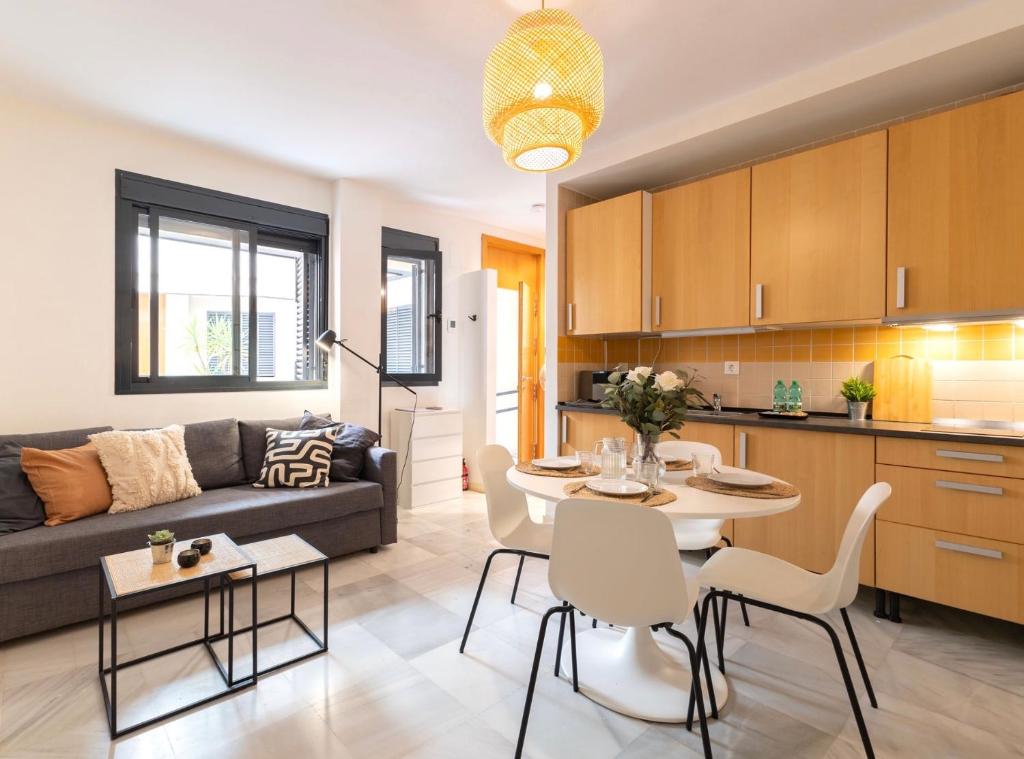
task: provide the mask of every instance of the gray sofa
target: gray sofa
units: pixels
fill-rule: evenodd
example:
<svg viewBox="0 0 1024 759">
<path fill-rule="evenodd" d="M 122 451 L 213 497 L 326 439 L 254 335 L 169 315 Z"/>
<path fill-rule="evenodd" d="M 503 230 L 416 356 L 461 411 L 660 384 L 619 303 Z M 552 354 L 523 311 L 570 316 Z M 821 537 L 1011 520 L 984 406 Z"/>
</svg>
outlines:
<svg viewBox="0 0 1024 759">
<path fill-rule="evenodd" d="M 0 642 L 96 617 L 98 606 L 98 559 L 103 555 L 145 547 L 147 534 L 158 528 L 171 528 L 180 540 L 222 532 L 241 544 L 287 534 L 297 534 L 331 557 L 397 542 L 396 454 L 380 447 L 367 449 L 361 479 L 354 482 L 332 482 L 327 488 L 299 489 L 256 489 L 250 485 L 258 476 L 265 450 L 265 428 L 297 429 L 301 418 L 275 420 L 238 421 L 231 419 L 185 425 L 185 441 L 193 472 L 204 492 L 196 497 L 135 512 L 97 515 L 55 527 L 40 526 L 0 536 Z M 20 448 L 60 449 L 86 444 L 87 435 L 110 427 L 35 434 L 0 436 L 0 455 L 19 455 Z M 162 599 L 158 593 L 139 600 L 141 605 Z"/>
</svg>

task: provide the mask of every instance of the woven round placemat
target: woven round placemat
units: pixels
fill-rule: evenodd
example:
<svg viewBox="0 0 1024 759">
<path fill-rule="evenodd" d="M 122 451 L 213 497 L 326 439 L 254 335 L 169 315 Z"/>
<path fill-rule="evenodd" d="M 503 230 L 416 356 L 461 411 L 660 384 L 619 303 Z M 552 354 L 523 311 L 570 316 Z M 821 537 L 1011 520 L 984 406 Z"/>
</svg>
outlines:
<svg viewBox="0 0 1024 759">
<path fill-rule="evenodd" d="M 560 478 L 578 478 L 587 475 L 579 466 L 564 470 L 559 470 L 540 468 L 528 462 L 517 464 L 515 468 L 517 471 L 528 474 L 542 476 Z"/>
<path fill-rule="evenodd" d="M 686 479 L 686 485 L 701 490 L 726 495 L 762 499 L 778 499 L 798 496 L 800 492 L 795 486 L 776 480 L 770 485 L 748 488 L 725 485 L 709 479 L 705 476 L 693 476 Z"/>
<path fill-rule="evenodd" d="M 677 460 L 670 462 L 663 462 L 665 466 L 666 471 L 675 472 L 692 470 L 694 465 L 692 461 L 687 461 Z"/>
<path fill-rule="evenodd" d="M 668 490 L 661 489 L 645 500 L 643 500 L 645 493 L 632 496 L 615 496 L 598 493 L 575 483 L 567 483 L 563 488 L 563 492 L 568 496 L 590 500 L 624 502 L 647 507 L 656 507 L 666 505 L 676 500 L 676 495 Z"/>
</svg>

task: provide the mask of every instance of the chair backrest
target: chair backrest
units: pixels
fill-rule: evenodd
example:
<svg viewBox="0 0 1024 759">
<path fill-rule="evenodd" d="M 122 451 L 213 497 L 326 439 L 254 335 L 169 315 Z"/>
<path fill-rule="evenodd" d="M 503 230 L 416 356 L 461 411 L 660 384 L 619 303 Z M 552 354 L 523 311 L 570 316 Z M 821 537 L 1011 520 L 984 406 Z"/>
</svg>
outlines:
<svg viewBox="0 0 1024 759">
<path fill-rule="evenodd" d="M 507 470 L 514 465 L 514 460 L 507 449 L 499 445 L 488 445 L 478 451 L 477 460 L 484 484 L 489 526 L 494 537 L 501 542 L 526 520 L 530 519 L 528 506 L 525 494 L 511 486 L 506 479 Z"/>
<path fill-rule="evenodd" d="M 630 627 L 637 627 L 682 620 L 696 599 L 689 599 L 672 527 L 667 516 L 655 509 L 638 505 L 579 499 L 568 499 L 560 502 L 556 508 L 552 549 L 549 566 L 549 584 L 556 597 L 571 604 L 588 615 L 604 622 Z"/>
<path fill-rule="evenodd" d="M 682 459 L 690 459 L 694 453 L 709 453 L 714 456 L 714 466 L 721 466 L 722 458 L 720 450 L 714 445 L 694 441 L 674 440 L 657 443 L 655 450 L 659 455 L 670 455 Z"/>
<path fill-rule="evenodd" d="M 888 483 L 880 482 L 872 485 L 864 492 L 849 519 L 833 566 L 824 576 L 825 582 L 820 601 L 830 609 L 844 608 L 854 601 L 858 588 L 859 580 L 859 565 L 862 548 L 868 530 L 877 511 L 891 495 L 892 489 Z"/>
</svg>

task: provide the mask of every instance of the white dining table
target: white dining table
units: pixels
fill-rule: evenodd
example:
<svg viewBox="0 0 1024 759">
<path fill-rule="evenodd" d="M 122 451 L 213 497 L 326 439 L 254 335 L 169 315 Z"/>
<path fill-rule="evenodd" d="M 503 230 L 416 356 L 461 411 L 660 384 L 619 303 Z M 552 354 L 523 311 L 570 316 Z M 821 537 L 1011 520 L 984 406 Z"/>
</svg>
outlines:
<svg viewBox="0 0 1024 759">
<path fill-rule="evenodd" d="M 686 720 L 692 677 L 689 660 L 683 647 L 661 647 L 649 627 L 620 630 L 599 624 L 596 629 L 585 629 L 578 646 L 578 671 L 580 692 L 592 700 L 619 713 L 653 722 L 678 723 Z M 693 472 L 666 472 L 660 486 L 676 495 L 676 500 L 657 509 L 674 519 L 736 519 L 762 517 L 789 511 L 800 504 L 800 497 L 768 499 L 718 494 L 690 487 L 684 482 Z M 507 480 L 514 488 L 552 504 L 549 508 L 557 513 L 557 503 L 568 498 L 564 491 L 566 484 L 582 484 L 587 478 L 550 477 L 525 473 L 511 467 L 507 472 Z M 720 710 L 729 698 L 728 681 L 713 665 L 711 673 L 717 706 Z M 721 465 L 720 471 L 749 471 Z M 572 677 L 567 665 L 563 657 L 563 674 Z M 713 629 L 709 622 L 707 635 L 713 635 Z M 714 650 L 714 643 L 709 641 L 709 653 Z"/>
</svg>

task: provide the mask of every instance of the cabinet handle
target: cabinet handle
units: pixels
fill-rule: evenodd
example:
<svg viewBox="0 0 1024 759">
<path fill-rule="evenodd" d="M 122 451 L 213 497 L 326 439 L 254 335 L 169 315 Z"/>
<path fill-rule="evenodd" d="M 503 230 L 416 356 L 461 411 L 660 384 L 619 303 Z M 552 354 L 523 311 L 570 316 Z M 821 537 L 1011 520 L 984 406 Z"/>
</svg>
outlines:
<svg viewBox="0 0 1024 759">
<path fill-rule="evenodd" d="M 897 267 L 896 272 L 896 308 L 902 309 L 906 307 L 906 267 Z"/>
<path fill-rule="evenodd" d="M 563 414 L 561 418 L 561 444 L 568 444 L 568 429 L 569 419 L 567 415 Z"/>
<path fill-rule="evenodd" d="M 661 295 L 656 295 L 654 301 L 654 322 L 655 326 L 660 326 L 661 322 Z"/>
<path fill-rule="evenodd" d="M 763 284 L 755 284 L 755 317 L 759 319 L 763 318 L 764 286 Z"/>
<path fill-rule="evenodd" d="M 1003 559 L 1003 552 L 995 550 L 942 540 L 935 540 L 935 547 L 940 549 L 995 559 Z"/>
<path fill-rule="evenodd" d="M 747 466 L 747 432 L 739 432 L 739 468 L 745 469 Z"/>
<path fill-rule="evenodd" d="M 574 330 L 574 304 L 570 303 L 567 303 L 567 331 L 571 331 Z"/>
<path fill-rule="evenodd" d="M 937 456 L 944 458 L 995 463 L 1004 463 L 1004 456 L 1000 454 L 982 453 L 940 449 L 935 452 Z"/>
<path fill-rule="evenodd" d="M 935 480 L 936 487 L 952 490 L 1002 496 L 1004 493 L 1003 488 L 999 487 L 974 484 L 943 480 Z"/>
</svg>

